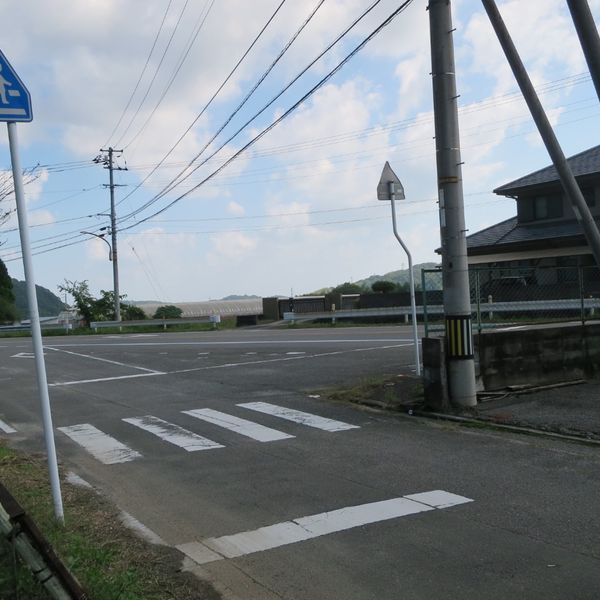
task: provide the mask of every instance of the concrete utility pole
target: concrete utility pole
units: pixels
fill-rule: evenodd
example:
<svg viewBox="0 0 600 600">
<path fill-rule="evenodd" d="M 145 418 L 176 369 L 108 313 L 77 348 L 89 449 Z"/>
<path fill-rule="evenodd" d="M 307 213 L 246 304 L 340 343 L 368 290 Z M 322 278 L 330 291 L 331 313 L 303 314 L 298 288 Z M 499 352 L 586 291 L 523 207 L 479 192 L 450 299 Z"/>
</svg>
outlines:
<svg viewBox="0 0 600 600">
<path fill-rule="evenodd" d="M 567 0 L 572 17 L 595 87 L 597 94 L 600 100 L 600 37 L 590 9 L 587 0 Z"/>
<path fill-rule="evenodd" d="M 477 404 L 474 360 L 472 336 L 471 309 L 462 180 L 455 72 L 451 7 L 451 0 L 430 0 L 428 7 L 429 12 L 436 150 L 442 255 L 443 291 L 447 346 L 447 365 L 449 396 L 453 404 L 463 407 L 471 407 Z"/>
<path fill-rule="evenodd" d="M 540 134 L 557 171 L 564 190 L 571 203 L 576 217 L 583 230 L 587 241 L 599 267 L 600 265 L 600 233 L 592 215 L 561 148 L 534 88 L 496 5 L 494 0 L 482 0 L 483 4 L 526 102 Z"/>
<path fill-rule="evenodd" d="M 111 254 L 112 258 L 113 272 L 114 307 L 115 321 L 121 321 L 120 304 L 119 279 L 118 264 L 117 241 L 117 234 L 115 206 L 114 189 L 115 187 L 113 174 L 114 170 L 128 170 L 125 168 L 114 166 L 113 153 L 122 153 L 122 150 L 114 150 L 111 146 L 107 150 L 101 149 L 100 151 L 108 154 L 108 159 L 101 159 L 109 172 L 110 206 L 111 232 L 112 249 Z"/>
</svg>

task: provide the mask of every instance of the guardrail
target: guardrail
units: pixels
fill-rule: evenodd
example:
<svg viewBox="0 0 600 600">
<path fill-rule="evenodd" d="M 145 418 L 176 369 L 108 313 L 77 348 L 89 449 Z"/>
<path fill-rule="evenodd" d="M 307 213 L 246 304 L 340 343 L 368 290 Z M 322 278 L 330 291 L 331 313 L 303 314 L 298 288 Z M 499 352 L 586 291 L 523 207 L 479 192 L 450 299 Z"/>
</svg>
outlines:
<svg viewBox="0 0 600 600">
<path fill-rule="evenodd" d="M 209 316 L 201 317 L 189 319 L 187 318 L 161 319 L 148 319 L 128 321 L 101 321 L 91 322 L 90 326 L 95 332 L 99 329 L 129 327 L 152 326 L 162 326 L 165 331 L 168 325 L 197 324 L 212 323 L 214 329 L 221 321 L 220 315 L 211 315 Z"/>
<path fill-rule="evenodd" d="M 40 326 L 42 330 L 56 330 L 61 329 L 67 332 L 73 329 L 73 323 L 41 323 Z M 32 325 L 28 324 L 21 324 L 17 325 L 12 325 L 0 326 L 0 333 L 4 331 L 8 332 L 15 331 L 13 332 L 24 331 L 30 331 Z"/>
<path fill-rule="evenodd" d="M 600 298 L 587 298 L 584 299 L 540 300 L 512 302 L 483 302 L 478 305 L 472 303 L 472 311 L 492 318 L 494 313 L 511 312 L 529 312 L 559 310 L 588 311 L 589 316 L 594 316 L 597 311 L 600 315 Z M 407 323 L 411 313 L 411 306 L 406 307 L 394 307 L 359 309 L 352 309 L 306 313 L 285 312 L 283 316 L 284 321 L 292 322 L 331 319 L 333 324 L 337 319 L 348 318 L 404 316 Z M 427 305 L 425 311 L 423 306 L 416 306 L 417 315 L 437 315 L 444 314 L 444 305 Z"/>
</svg>

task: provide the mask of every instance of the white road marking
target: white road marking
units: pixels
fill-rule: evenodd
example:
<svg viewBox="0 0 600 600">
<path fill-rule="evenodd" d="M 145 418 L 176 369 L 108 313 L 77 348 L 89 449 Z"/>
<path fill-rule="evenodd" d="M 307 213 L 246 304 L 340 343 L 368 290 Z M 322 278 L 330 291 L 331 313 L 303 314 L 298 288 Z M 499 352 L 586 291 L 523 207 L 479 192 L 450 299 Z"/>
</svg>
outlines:
<svg viewBox="0 0 600 600">
<path fill-rule="evenodd" d="M 173 424 L 151 415 L 141 417 L 121 419 L 124 421 L 151 433 L 168 442 L 184 449 L 189 452 L 219 448 L 223 448 L 224 446 L 206 438 Z"/>
<path fill-rule="evenodd" d="M 24 352 L 22 352 L 11 356 L 11 358 L 21 358 L 34 359 L 35 357 L 34 353 Z M 45 357 L 45 352 L 44 355 Z"/>
<path fill-rule="evenodd" d="M 298 351 L 292 351 L 290 352 L 286 352 L 286 355 L 301 355 L 306 354 L 306 352 Z"/>
<path fill-rule="evenodd" d="M 530 326 L 524 325 L 520 326 L 513 326 L 502 328 L 496 329 L 496 331 L 510 331 L 523 329 L 528 327 Z"/>
<path fill-rule="evenodd" d="M 18 431 L 12 427 L 4 421 L 0 420 L 0 430 L 8 434 L 16 433 Z"/>
<path fill-rule="evenodd" d="M 261 364 L 266 364 L 278 362 L 285 362 L 299 360 L 311 359 L 357 352 L 362 352 L 391 349 L 409 346 L 413 344 L 396 344 L 389 346 L 380 346 L 364 348 L 356 348 L 349 350 L 343 350 L 314 354 L 307 354 L 300 356 L 281 357 L 277 358 L 257 360 L 253 361 L 247 361 L 235 363 L 228 363 L 203 367 L 190 368 L 171 371 L 165 374 L 177 374 L 205 370 L 209 370 L 234 367 Z"/>
<path fill-rule="evenodd" d="M 330 432 L 334 432 L 360 428 L 358 426 L 331 419 L 318 416 L 310 413 L 279 406 L 264 402 L 251 402 L 249 403 L 243 403 L 236 405 L 238 406 L 274 416 L 311 427 Z"/>
<path fill-rule="evenodd" d="M 50 387 L 56 387 L 73 385 L 80 384 L 84 384 L 102 382 L 120 380 L 154 376 L 165 375 L 168 373 L 156 372 L 151 373 L 145 373 L 129 375 L 100 378 L 83 380 L 79 380 L 63 382 L 56 382 L 47 384 Z"/>
<path fill-rule="evenodd" d="M 205 539 L 199 542 L 191 542 L 175 546 L 198 564 L 204 564 L 220 560 L 242 556 L 358 527 L 383 521 L 471 502 L 471 499 L 439 490 L 344 508 L 304 517 L 232 535 Z M 418 500 L 419 497 L 428 501 Z M 434 506 L 428 502 L 435 502 Z"/>
<path fill-rule="evenodd" d="M 152 342 L 133 342 L 111 343 L 100 342 L 86 343 L 77 343 L 51 344 L 55 348 L 78 347 L 112 346 L 216 346 L 239 345 L 266 345 L 303 344 L 344 343 L 373 343 L 390 342 L 394 343 L 403 342 L 409 342 L 412 346 L 412 339 L 406 338 L 372 339 L 326 339 L 304 340 L 293 339 L 283 340 L 213 341 Z"/>
<path fill-rule="evenodd" d="M 69 471 L 66 476 L 66 481 L 72 485 L 88 489 L 93 489 L 93 486 L 88 482 L 72 471 Z"/>
<path fill-rule="evenodd" d="M 239 367 L 245 367 L 250 365 L 265 364 L 319 358 L 329 356 L 341 355 L 349 353 L 362 352 L 393 349 L 403 347 L 411 346 L 411 344 L 397 344 L 385 346 L 379 346 L 364 348 L 355 348 L 348 350 L 343 350 L 314 354 L 306 354 L 299 356 L 291 356 L 259 360 L 252 360 L 233 363 L 229 363 L 175 370 L 166 372 L 155 372 L 136 375 L 121 376 L 84 380 L 60 382 L 49 384 L 49 386 L 60 386 L 93 383 L 148 376 L 165 375 L 170 375 L 195 372 L 199 371 Z"/>
<path fill-rule="evenodd" d="M 124 525 L 136 533 L 138 536 L 152 544 L 157 545 L 166 545 L 165 541 L 161 537 L 138 520 L 129 513 L 125 511 L 121 511 L 120 518 Z"/>
<path fill-rule="evenodd" d="M 423 503 L 438 509 L 442 509 L 472 501 L 472 500 L 447 492 L 440 490 L 436 490 L 432 491 L 404 496 L 408 499 Z"/>
<path fill-rule="evenodd" d="M 121 463 L 131 461 L 142 456 L 141 454 L 101 431 L 89 424 L 80 424 L 75 426 L 59 427 L 58 429 L 82 447 L 98 460 L 104 464 L 110 464 Z"/>
<path fill-rule="evenodd" d="M 47 346 L 46 349 L 67 354 L 85 358 L 98 361 L 116 365 L 128 368 L 139 370 L 150 373 L 157 374 L 164 374 L 164 372 L 151 369 L 134 365 L 132 365 L 113 360 L 92 356 L 71 351 L 63 350 L 58 348 Z"/>
<path fill-rule="evenodd" d="M 267 442 L 285 439 L 295 437 L 293 436 L 265 426 L 218 411 L 210 409 L 195 409 L 197 410 L 182 411 L 183 413 L 222 427 L 235 432 L 239 434 L 256 440 L 262 442 Z"/>
</svg>

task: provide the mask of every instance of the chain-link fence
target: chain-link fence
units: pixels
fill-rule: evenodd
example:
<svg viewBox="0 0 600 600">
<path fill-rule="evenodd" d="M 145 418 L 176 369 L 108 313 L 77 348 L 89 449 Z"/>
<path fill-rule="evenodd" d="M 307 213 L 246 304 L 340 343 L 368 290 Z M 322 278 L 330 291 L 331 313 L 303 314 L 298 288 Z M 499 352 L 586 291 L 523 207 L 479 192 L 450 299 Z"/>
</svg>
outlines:
<svg viewBox="0 0 600 600">
<path fill-rule="evenodd" d="M 600 318 L 600 269 L 595 266 L 574 266 L 560 267 L 484 268 L 471 268 L 469 273 L 471 305 L 474 331 L 481 331 L 486 328 L 573 321 L 583 323 Z M 444 330 L 442 269 L 422 270 L 423 312 L 426 336 Z"/>
</svg>

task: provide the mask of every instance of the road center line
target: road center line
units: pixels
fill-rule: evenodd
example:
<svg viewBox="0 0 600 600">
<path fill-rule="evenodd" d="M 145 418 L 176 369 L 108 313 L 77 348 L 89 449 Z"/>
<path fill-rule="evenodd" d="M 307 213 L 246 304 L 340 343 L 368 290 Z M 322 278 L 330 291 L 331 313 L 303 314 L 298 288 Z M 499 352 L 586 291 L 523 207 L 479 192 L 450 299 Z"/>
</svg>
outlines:
<svg viewBox="0 0 600 600">
<path fill-rule="evenodd" d="M 344 350 L 321 353 L 289 356 L 278 358 L 239 362 L 235 363 L 227 363 L 216 365 L 177 370 L 168 372 L 167 374 L 176 374 L 207 370 L 236 367 L 241 366 L 282 362 L 301 360 L 331 356 L 357 352 L 365 352 L 369 351 L 390 349 L 409 346 L 413 344 L 395 344 L 388 346 L 380 346 L 365 348 L 357 348 L 349 350 Z"/>
<path fill-rule="evenodd" d="M 470 502 L 471 499 L 441 490 L 436 490 L 418 494 L 344 508 L 299 518 L 241 533 L 187 543 L 175 546 L 198 564 L 204 564 L 220 560 L 238 557 L 366 525 L 419 513 L 442 509 Z"/>
<path fill-rule="evenodd" d="M 149 373 L 158 374 L 164 374 L 164 372 L 151 369 L 134 365 L 132 365 L 108 359 L 97 357 L 92 356 L 71 351 L 64 350 L 59 348 L 46 346 L 45 349 L 85 358 L 98 361 L 133 369 L 144 371 Z"/>
<path fill-rule="evenodd" d="M 242 346 L 253 345 L 275 345 L 312 344 L 341 343 L 339 344 L 353 343 L 410 342 L 412 345 L 412 338 L 400 338 L 378 339 L 362 338 L 364 339 L 325 339 L 303 340 L 294 339 L 280 340 L 255 340 L 233 341 L 194 341 L 172 342 L 125 342 L 119 343 L 103 342 L 52 344 L 53 348 L 84 347 L 107 346 L 111 347 L 118 346 L 225 346 L 238 345 Z"/>
</svg>

